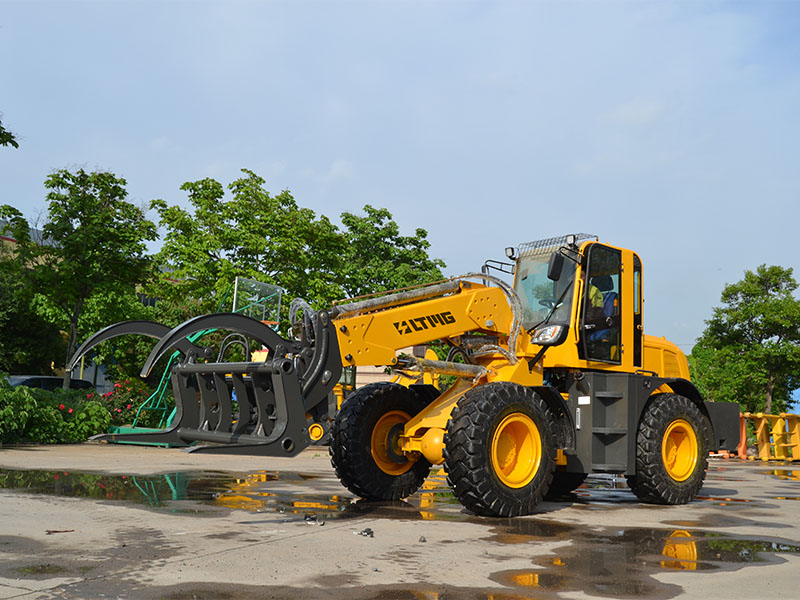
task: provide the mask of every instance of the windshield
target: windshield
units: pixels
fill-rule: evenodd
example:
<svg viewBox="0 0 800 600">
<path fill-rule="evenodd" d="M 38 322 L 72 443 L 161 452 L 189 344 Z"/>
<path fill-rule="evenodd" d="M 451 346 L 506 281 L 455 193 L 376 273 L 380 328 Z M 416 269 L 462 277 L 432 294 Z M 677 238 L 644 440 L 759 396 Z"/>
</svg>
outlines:
<svg viewBox="0 0 800 600">
<path fill-rule="evenodd" d="M 522 254 L 517 261 L 514 284 L 514 288 L 520 298 L 523 308 L 523 327 L 528 329 L 539 324 L 546 319 L 552 308 L 556 307 L 548 322 L 552 323 L 568 324 L 570 320 L 570 313 L 573 291 L 570 287 L 574 279 L 575 265 L 570 259 L 565 260 L 560 277 L 555 283 L 547 277 L 548 263 L 551 255 L 559 249 L 558 248 L 538 249 Z"/>
</svg>

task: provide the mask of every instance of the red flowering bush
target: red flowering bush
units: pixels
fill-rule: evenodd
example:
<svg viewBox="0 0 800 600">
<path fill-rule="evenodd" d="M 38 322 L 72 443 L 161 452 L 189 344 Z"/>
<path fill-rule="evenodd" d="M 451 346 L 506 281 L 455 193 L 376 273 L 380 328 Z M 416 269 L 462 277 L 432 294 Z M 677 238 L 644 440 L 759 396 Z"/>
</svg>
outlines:
<svg viewBox="0 0 800 600">
<path fill-rule="evenodd" d="M 84 441 L 92 435 L 105 432 L 111 423 L 108 411 L 97 400 L 97 395 L 93 393 L 92 398 L 84 398 L 85 393 L 75 390 L 49 390 L 21 387 L 12 388 L 0 374 L 0 443 L 18 443 L 22 442 L 47 443 L 72 443 Z"/>
<path fill-rule="evenodd" d="M 112 425 L 130 425 L 136 416 L 136 413 L 140 405 L 147 399 L 150 394 L 149 389 L 140 380 L 123 380 L 115 383 L 112 391 L 100 395 L 99 399 L 109 412 L 111 416 Z"/>
</svg>

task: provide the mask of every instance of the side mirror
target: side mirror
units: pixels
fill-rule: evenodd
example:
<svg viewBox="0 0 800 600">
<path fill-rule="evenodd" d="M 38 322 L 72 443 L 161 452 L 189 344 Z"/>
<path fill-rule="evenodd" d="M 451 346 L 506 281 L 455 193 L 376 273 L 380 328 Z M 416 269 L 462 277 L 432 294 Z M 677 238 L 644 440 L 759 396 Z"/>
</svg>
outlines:
<svg viewBox="0 0 800 600">
<path fill-rule="evenodd" d="M 558 281 L 561 275 L 564 263 L 564 256 L 558 252 L 554 252 L 550 257 L 548 264 L 547 277 L 553 281 Z"/>
</svg>

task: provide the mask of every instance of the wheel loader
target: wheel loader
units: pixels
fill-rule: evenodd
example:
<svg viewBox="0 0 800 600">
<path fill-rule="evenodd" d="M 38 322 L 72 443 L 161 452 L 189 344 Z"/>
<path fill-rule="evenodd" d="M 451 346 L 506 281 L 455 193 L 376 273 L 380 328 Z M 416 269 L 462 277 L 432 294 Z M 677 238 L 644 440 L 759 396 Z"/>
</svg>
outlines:
<svg viewBox="0 0 800 600">
<path fill-rule="evenodd" d="M 326 310 L 312 311 L 306 304 L 292 304 L 295 335 L 284 338 L 260 321 L 233 312 L 199 316 L 169 330 L 164 325 L 120 323 L 95 334 L 75 353 L 72 364 L 101 341 L 135 330 L 158 339 L 141 372 L 145 377 L 165 352 L 181 352 L 170 376 L 178 410 L 169 428 L 153 433 L 98 435 L 98 439 L 193 444 L 188 451 L 290 457 L 324 438 L 329 441 L 332 464 L 343 485 L 355 495 L 372 500 L 403 499 L 418 490 L 434 465 L 443 465 L 454 494 L 468 510 L 479 515 L 509 517 L 531 514 L 543 499 L 558 498 L 577 488 L 591 472 L 624 474 L 633 493 L 645 503 L 678 504 L 693 500 L 703 484 L 709 450 L 734 449 L 738 441 L 738 405 L 707 403 L 689 380 L 688 360 L 675 344 L 643 332 L 643 265 L 636 252 L 600 242 L 595 235 L 573 234 L 531 242 L 506 250 L 508 261 L 488 261 L 481 272 L 394 292 L 338 302 Z M 344 366 L 382 365 L 407 374 L 434 373 L 455 381 L 444 391 L 430 385 L 369 384 L 348 395 L 337 412 L 333 391 Z M 236 332 L 267 350 L 265 359 L 226 362 L 186 338 L 208 328 Z M 436 342 L 449 346 L 448 360 L 421 359 L 398 350 Z M 490 273 L 493 268 L 513 275 L 513 285 Z"/>
</svg>

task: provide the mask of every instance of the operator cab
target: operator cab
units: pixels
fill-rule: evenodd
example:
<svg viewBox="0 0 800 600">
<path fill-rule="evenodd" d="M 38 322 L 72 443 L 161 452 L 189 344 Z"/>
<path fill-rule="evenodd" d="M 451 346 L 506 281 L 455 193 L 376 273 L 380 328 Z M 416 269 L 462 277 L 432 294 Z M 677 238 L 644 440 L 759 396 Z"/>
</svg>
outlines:
<svg viewBox="0 0 800 600">
<path fill-rule="evenodd" d="M 531 333 L 531 342 L 543 346 L 556 346 L 566 341 L 569 327 L 575 327 L 576 331 L 570 336 L 576 343 L 577 359 L 592 362 L 601 362 L 622 365 L 623 348 L 627 347 L 633 350 L 626 361 L 635 367 L 642 366 L 642 263 L 635 253 L 600 243 L 596 236 L 585 234 L 574 234 L 531 242 L 520 246 L 518 256 L 512 251 L 506 253 L 515 260 L 514 287 L 522 305 L 522 327 Z M 632 277 L 623 278 L 623 264 L 630 260 L 633 266 Z M 624 317 L 623 306 L 627 306 L 628 316 Z"/>
</svg>

